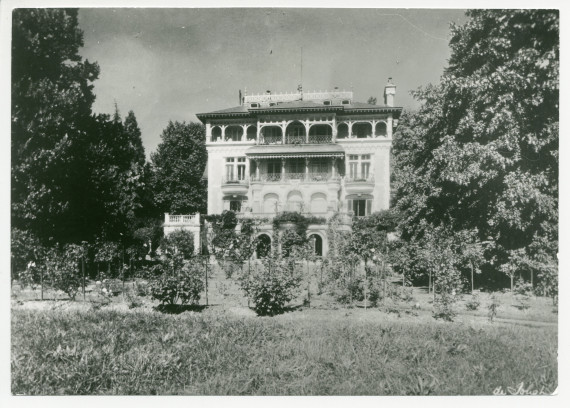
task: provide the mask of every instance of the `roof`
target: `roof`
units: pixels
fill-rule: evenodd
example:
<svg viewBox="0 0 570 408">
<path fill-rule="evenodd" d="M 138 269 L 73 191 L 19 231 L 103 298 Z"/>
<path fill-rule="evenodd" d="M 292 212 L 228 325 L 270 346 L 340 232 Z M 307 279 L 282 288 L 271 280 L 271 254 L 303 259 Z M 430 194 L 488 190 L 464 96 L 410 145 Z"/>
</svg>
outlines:
<svg viewBox="0 0 570 408">
<path fill-rule="evenodd" d="M 390 112 L 396 114 L 395 119 L 399 117 L 402 107 L 393 107 L 382 105 L 372 105 L 367 103 L 355 102 L 343 105 L 342 104 L 326 105 L 316 102 L 299 100 L 288 102 L 277 102 L 272 106 L 264 106 L 256 108 L 249 108 L 245 105 L 242 105 L 226 109 L 205 113 L 200 113 L 196 115 L 201 121 L 210 118 L 238 117 L 249 116 L 253 117 L 257 114 L 277 113 L 303 111 L 337 112 L 352 113 L 386 113 Z"/>
<path fill-rule="evenodd" d="M 344 157 L 344 151 L 343 147 L 337 144 L 305 144 L 301 145 L 259 145 L 251 147 L 246 151 L 246 155 L 250 158 L 276 158 L 299 157 Z"/>
</svg>

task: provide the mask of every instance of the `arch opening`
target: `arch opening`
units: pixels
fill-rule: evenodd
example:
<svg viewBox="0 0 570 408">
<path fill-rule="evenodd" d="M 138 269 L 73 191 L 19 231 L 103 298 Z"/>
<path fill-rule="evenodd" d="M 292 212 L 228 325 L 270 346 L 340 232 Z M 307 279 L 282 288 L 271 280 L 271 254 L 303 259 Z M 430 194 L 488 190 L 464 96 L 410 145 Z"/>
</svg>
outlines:
<svg viewBox="0 0 570 408">
<path fill-rule="evenodd" d="M 282 144 L 282 130 L 280 126 L 270 125 L 272 126 L 267 126 L 263 127 L 261 131 L 262 137 L 262 144 Z"/>
<path fill-rule="evenodd" d="M 300 144 L 305 143 L 306 139 L 306 133 L 305 126 L 300 122 L 296 121 L 289 124 L 286 129 L 286 144 Z"/>
<path fill-rule="evenodd" d="M 382 122 L 380 122 L 376 124 L 375 135 L 378 136 L 387 136 L 387 128 L 386 123 Z"/>
<path fill-rule="evenodd" d="M 372 125 L 371 123 L 354 123 L 352 129 L 352 134 L 357 138 L 366 138 L 372 136 L 373 132 Z"/>
<path fill-rule="evenodd" d="M 256 258 L 263 258 L 268 256 L 271 251 L 271 238 L 266 234 L 262 234 L 257 238 L 256 253 Z"/>
<path fill-rule="evenodd" d="M 323 241 L 321 236 L 317 234 L 311 234 L 309 237 L 309 241 L 311 246 L 313 250 L 314 255 L 323 257 Z"/>
<path fill-rule="evenodd" d="M 319 124 L 321 125 L 313 125 L 309 130 L 309 143 L 332 143 L 332 127 L 329 125 Z"/>
</svg>

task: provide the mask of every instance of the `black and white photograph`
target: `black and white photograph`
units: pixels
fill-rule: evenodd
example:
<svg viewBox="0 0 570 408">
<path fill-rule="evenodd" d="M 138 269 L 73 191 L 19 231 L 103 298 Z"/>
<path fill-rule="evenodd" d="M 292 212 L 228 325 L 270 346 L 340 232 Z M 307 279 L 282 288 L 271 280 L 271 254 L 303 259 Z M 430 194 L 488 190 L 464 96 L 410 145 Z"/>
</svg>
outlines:
<svg viewBox="0 0 570 408">
<path fill-rule="evenodd" d="M 406 404 L 406 396 L 493 396 L 489 403 L 560 403 L 559 358 L 559 322 L 559 224 L 559 172 L 560 58 L 562 2 L 510 3 L 504 8 L 480 8 L 472 3 L 438 8 L 427 3 L 408 8 L 398 3 L 283 2 L 201 5 L 135 2 L 8 2 L 1 5 L 5 115 L 5 226 L 3 287 L 6 303 L 4 385 L 11 402 L 20 403 L 28 396 L 340 396 L 403 397 L 390 403 Z"/>
</svg>

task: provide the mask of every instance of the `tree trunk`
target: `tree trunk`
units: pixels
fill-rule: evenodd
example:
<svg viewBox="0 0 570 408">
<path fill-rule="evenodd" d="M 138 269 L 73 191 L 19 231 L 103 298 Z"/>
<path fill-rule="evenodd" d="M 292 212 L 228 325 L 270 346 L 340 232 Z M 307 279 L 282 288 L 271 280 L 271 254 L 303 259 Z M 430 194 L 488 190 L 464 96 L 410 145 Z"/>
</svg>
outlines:
<svg viewBox="0 0 570 408">
<path fill-rule="evenodd" d="M 429 272 L 428 289 L 428 294 L 430 294 L 430 290 L 434 289 L 432 287 L 432 275 L 431 268 Z"/>
<path fill-rule="evenodd" d="M 471 294 L 473 294 L 474 290 L 474 271 L 473 264 L 471 261 Z"/>
<path fill-rule="evenodd" d="M 511 273 L 510 277 L 511 281 L 511 294 L 513 293 L 514 287 L 514 273 Z"/>
<path fill-rule="evenodd" d="M 209 305 L 208 300 L 208 262 L 209 264 L 208 259 L 206 259 L 205 268 L 205 288 L 206 306 L 208 306 Z"/>
<path fill-rule="evenodd" d="M 83 255 L 81 259 L 82 267 L 82 285 L 83 297 L 84 303 L 86 299 L 85 290 L 85 260 Z"/>
</svg>

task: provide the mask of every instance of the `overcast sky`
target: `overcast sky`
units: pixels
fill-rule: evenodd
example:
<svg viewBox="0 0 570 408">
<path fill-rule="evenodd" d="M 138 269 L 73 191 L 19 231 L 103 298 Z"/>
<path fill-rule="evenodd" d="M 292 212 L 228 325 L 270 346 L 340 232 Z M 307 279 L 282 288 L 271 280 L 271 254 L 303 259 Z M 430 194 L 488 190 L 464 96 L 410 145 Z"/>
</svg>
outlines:
<svg viewBox="0 0 570 408">
<path fill-rule="evenodd" d="M 134 111 L 140 126 L 147 155 L 154 151 L 169 120 L 197 121 L 195 114 L 237 106 L 239 89 L 249 93 L 294 91 L 301 80 L 301 53 L 303 87 L 306 91 L 339 89 L 353 90 L 356 101 L 365 102 L 371 96 L 377 96 L 380 103 L 387 78 L 392 77 L 397 86 L 396 105 L 411 108 L 418 106 L 408 92 L 418 87 L 438 80 L 449 57 L 449 26 L 451 22 L 461 24 L 466 21 L 463 10 L 331 9 L 80 9 L 79 22 L 84 32 L 85 47 L 80 51 L 85 58 L 99 63 L 101 70 L 100 77 L 95 83 L 95 113 L 113 113 L 115 99 L 123 118 L 130 109 Z"/>
</svg>

